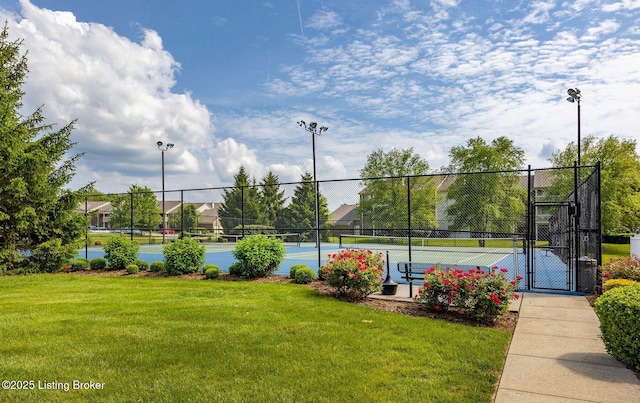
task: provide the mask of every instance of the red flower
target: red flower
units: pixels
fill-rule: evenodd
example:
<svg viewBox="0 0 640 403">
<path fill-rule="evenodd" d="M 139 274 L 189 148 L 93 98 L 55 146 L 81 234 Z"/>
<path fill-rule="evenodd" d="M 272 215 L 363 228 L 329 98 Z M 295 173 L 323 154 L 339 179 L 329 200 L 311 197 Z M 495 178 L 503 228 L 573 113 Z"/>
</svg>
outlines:
<svg viewBox="0 0 640 403">
<path fill-rule="evenodd" d="M 492 293 L 490 295 L 491 300 L 496 304 L 500 304 L 500 298 L 496 295 Z"/>
</svg>

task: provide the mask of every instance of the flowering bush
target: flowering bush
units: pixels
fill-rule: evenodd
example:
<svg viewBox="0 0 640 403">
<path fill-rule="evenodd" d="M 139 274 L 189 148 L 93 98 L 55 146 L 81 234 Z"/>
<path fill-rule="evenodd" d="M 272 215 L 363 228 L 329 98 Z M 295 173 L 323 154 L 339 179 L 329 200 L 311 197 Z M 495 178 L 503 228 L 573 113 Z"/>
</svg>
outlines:
<svg viewBox="0 0 640 403">
<path fill-rule="evenodd" d="M 330 254 L 329 259 L 326 265 L 322 266 L 320 272 L 327 282 L 336 289 L 337 293 L 350 299 L 355 300 L 362 299 L 374 292 L 382 290 L 382 275 L 384 271 L 384 261 L 381 253 L 375 253 L 370 250 L 364 250 L 347 248 L 336 254 Z"/>
<path fill-rule="evenodd" d="M 615 258 L 610 260 L 600 267 L 602 274 L 603 280 L 620 278 L 621 279 L 628 279 L 640 282 L 640 259 L 634 256 L 623 258 Z"/>
<path fill-rule="evenodd" d="M 418 290 L 418 294 L 414 297 L 415 301 L 425 304 L 429 308 L 439 311 L 446 311 L 449 307 L 454 306 L 464 309 L 469 310 L 471 317 L 481 322 L 492 322 L 500 315 L 506 312 L 512 299 L 517 299 L 518 295 L 514 293 L 522 277 L 518 276 L 515 280 L 509 281 L 506 277 L 507 269 L 494 267 L 488 273 L 479 269 L 472 269 L 468 271 L 464 271 L 457 269 L 443 269 L 437 265 L 424 272 L 425 278 L 424 283 Z"/>
</svg>

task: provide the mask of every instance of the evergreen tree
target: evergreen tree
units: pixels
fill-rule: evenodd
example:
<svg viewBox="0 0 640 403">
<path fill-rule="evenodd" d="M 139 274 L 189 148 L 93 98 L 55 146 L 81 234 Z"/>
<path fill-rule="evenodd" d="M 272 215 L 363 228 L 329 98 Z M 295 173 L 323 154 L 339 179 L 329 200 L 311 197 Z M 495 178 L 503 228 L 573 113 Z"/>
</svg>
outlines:
<svg viewBox="0 0 640 403">
<path fill-rule="evenodd" d="M 77 254 L 76 249 L 82 246 L 81 236 L 85 234 L 87 223 L 85 217 L 76 211 L 85 189 L 74 191 L 65 189 L 75 173 L 75 164 L 80 154 L 64 160 L 74 145 L 70 138 L 74 121 L 57 131 L 52 131 L 53 125 L 47 124 L 40 108 L 25 118 L 19 113 L 24 93 L 21 89 L 28 71 L 26 56 L 20 52 L 22 40 L 10 41 L 6 23 L 0 34 L 0 136 L 3 142 L 0 152 L 0 273 L 13 270 L 20 270 L 32 272 L 53 272 L 59 270 L 64 263 Z"/>
<path fill-rule="evenodd" d="M 284 190 L 280 190 L 279 177 L 270 172 L 262 179 L 261 186 L 261 193 L 262 211 L 266 224 L 274 228 L 279 229 L 283 227 L 283 214 L 285 199 Z"/>
<path fill-rule="evenodd" d="M 295 189 L 290 205 L 285 209 L 286 225 L 289 232 L 301 233 L 301 241 L 315 240 L 315 200 L 314 183 L 312 175 L 308 172 L 302 175 L 301 181 Z M 321 231 L 320 234 L 322 240 L 328 240 L 328 232 L 326 228 L 326 224 L 329 216 L 329 212 L 326 198 L 320 194 L 319 197 L 319 215 Z"/>
<path fill-rule="evenodd" d="M 234 187 L 229 190 L 225 190 L 223 196 L 223 202 L 219 211 L 220 220 L 225 234 L 241 234 L 244 229 L 250 228 L 264 224 L 264 220 L 261 213 L 261 203 L 258 188 L 255 184 L 250 184 L 250 179 L 244 167 L 245 166 L 241 166 L 238 172 L 234 177 Z"/>
</svg>

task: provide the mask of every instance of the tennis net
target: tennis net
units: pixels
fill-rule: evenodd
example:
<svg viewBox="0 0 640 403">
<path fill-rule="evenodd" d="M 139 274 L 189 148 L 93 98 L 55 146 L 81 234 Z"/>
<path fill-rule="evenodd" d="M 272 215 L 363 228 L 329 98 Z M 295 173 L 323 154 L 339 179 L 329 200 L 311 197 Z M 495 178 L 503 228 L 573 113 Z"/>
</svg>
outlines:
<svg viewBox="0 0 640 403">
<path fill-rule="evenodd" d="M 354 235 L 339 235 L 339 244 L 341 248 L 354 248 L 390 251 L 393 261 L 421 263 L 434 265 L 440 264 L 446 267 L 457 267 L 463 269 L 479 267 L 488 268 L 495 266 L 506 268 L 516 276 L 521 269 L 519 264 L 525 260 L 519 257 L 522 252 L 522 239 L 514 238 L 446 238 L 406 237 L 386 236 Z"/>
<path fill-rule="evenodd" d="M 301 247 L 301 237 L 299 233 L 281 233 L 279 234 L 260 234 L 260 235 L 271 238 L 280 239 L 285 245 Z M 243 238 L 253 236 L 258 234 L 247 234 L 243 235 L 239 234 L 223 234 L 219 236 L 233 242 L 237 242 Z"/>
</svg>

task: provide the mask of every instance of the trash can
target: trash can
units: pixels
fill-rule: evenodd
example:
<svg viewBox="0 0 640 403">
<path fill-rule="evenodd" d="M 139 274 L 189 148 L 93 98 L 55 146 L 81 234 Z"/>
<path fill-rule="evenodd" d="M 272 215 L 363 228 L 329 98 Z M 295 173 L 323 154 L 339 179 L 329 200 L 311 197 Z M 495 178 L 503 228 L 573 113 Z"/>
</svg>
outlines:
<svg viewBox="0 0 640 403">
<path fill-rule="evenodd" d="M 597 276 L 597 259 L 592 259 L 586 256 L 578 258 L 577 281 L 577 291 L 589 294 L 596 292 Z"/>
</svg>

